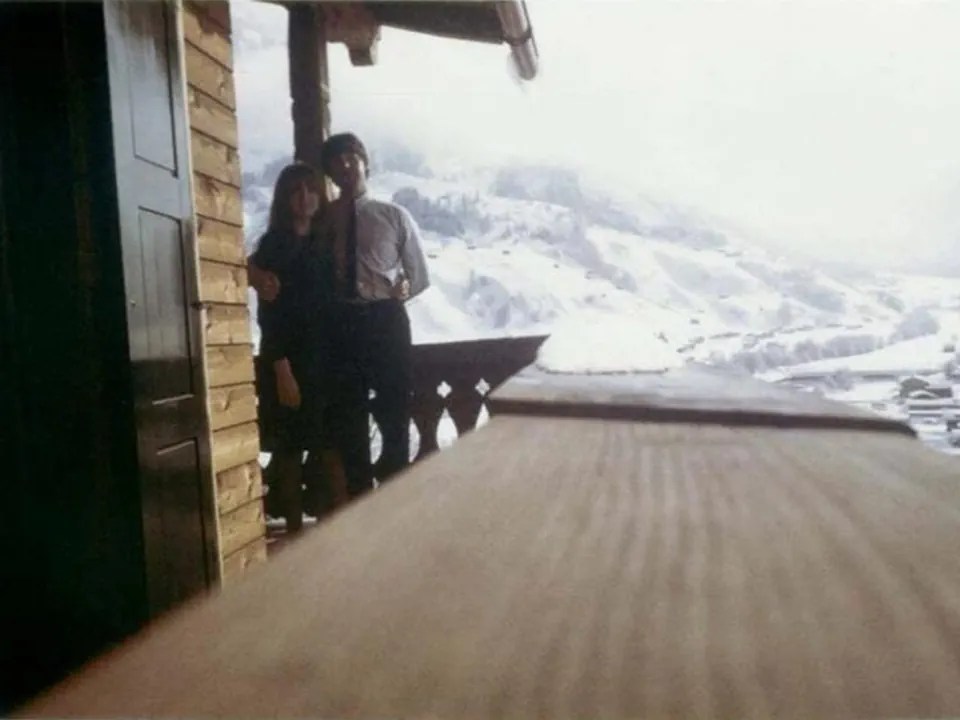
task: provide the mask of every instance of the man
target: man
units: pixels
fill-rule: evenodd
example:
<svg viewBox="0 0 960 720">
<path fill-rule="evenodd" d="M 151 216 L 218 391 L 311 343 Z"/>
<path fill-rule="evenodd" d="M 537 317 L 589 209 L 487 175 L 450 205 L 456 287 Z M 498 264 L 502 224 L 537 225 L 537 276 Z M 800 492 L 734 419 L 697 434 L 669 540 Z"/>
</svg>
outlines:
<svg viewBox="0 0 960 720">
<path fill-rule="evenodd" d="M 322 231 L 333 249 L 335 294 L 339 311 L 341 362 L 360 371 L 367 389 L 374 395 L 370 409 L 381 431 L 382 451 L 376 470 L 376 477 L 383 483 L 409 463 L 409 429 L 412 386 L 410 324 L 403 302 L 418 295 L 429 286 L 429 280 L 418 228 L 410 213 L 397 204 L 372 199 L 368 194 L 369 157 L 363 143 L 351 132 L 331 136 L 322 147 L 321 160 L 324 172 L 339 188 L 340 194 L 325 214 Z M 363 437 L 356 437 L 357 447 L 346 455 L 362 463 L 360 443 L 369 453 L 369 438 L 364 427 Z"/>
</svg>

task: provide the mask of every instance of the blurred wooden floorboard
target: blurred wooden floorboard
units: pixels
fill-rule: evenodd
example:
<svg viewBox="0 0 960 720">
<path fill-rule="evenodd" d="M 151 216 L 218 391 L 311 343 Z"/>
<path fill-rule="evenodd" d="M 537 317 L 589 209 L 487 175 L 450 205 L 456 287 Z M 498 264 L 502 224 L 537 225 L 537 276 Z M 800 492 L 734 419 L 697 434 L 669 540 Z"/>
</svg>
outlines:
<svg viewBox="0 0 960 720">
<path fill-rule="evenodd" d="M 944 715 L 960 713 L 960 471 L 955 459 L 933 453 L 905 435 L 864 431 L 762 428 L 503 416 L 308 534 L 217 598 L 181 611 L 22 712 L 28 716 L 145 716 L 486 718 L 491 717 L 617 718 L 649 715 L 702 716 Z"/>
</svg>

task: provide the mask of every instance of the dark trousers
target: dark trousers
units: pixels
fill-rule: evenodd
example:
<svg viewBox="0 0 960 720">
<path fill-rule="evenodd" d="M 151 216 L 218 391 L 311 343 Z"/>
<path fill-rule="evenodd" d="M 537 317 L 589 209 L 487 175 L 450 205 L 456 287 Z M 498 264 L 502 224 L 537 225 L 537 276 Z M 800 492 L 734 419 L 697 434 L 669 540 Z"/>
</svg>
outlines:
<svg viewBox="0 0 960 720">
<path fill-rule="evenodd" d="M 350 406 L 346 398 L 337 404 L 336 415 L 343 420 L 342 452 L 352 495 L 360 493 L 372 486 L 372 474 L 383 483 L 409 464 L 409 429 L 412 389 L 410 324 L 405 308 L 400 301 L 386 300 L 360 305 L 342 304 L 339 310 L 338 366 L 347 387 L 353 387 L 359 379 L 365 397 L 374 396 L 370 401 L 361 403 L 362 421 L 358 415 L 356 405 Z M 382 440 L 382 451 L 375 469 L 370 466 L 369 445 L 370 439 L 366 416 L 368 411 L 379 426 Z"/>
</svg>

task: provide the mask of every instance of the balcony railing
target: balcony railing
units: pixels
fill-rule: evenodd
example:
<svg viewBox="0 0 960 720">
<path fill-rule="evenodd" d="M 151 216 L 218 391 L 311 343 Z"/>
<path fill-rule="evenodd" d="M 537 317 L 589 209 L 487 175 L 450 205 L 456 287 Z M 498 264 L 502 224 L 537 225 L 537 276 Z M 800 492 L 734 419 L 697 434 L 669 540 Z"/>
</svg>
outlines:
<svg viewBox="0 0 960 720">
<path fill-rule="evenodd" d="M 411 419 L 416 432 L 411 434 L 418 438 L 414 460 L 419 460 L 440 447 L 449 432 L 441 432 L 441 426 L 445 415 L 449 417 L 458 437 L 475 428 L 483 412 L 487 395 L 514 374 L 534 362 L 538 348 L 547 339 L 545 335 L 529 336 L 415 345 L 413 349 L 413 398 Z M 270 369 L 257 362 L 258 411 L 262 451 L 271 452 L 274 446 L 274 420 L 277 404 L 273 378 Z"/>
<path fill-rule="evenodd" d="M 414 392 L 412 418 L 420 439 L 415 459 L 418 460 L 439 448 L 439 425 L 445 412 L 449 415 L 459 436 L 475 428 L 484 406 L 487 395 L 512 375 L 534 362 L 537 351 L 547 336 L 528 336 L 521 337 L 416 345 L 414 349 Z"/>
</svg>

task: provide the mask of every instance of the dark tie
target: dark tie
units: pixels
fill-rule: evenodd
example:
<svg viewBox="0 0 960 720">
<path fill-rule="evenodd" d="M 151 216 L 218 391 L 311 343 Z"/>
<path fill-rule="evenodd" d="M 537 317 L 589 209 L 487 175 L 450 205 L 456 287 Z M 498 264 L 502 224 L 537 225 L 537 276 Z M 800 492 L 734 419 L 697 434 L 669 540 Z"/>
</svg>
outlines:
<svg viewBox="0 0 960 720">
<path fill-rule="evenodd" d="M 351 200 L 348 205 L 347 230 L 345 254 L 345 296 L 349 299 L 357 298 L 357 210 L 355 200 Z"/>
</svg>

